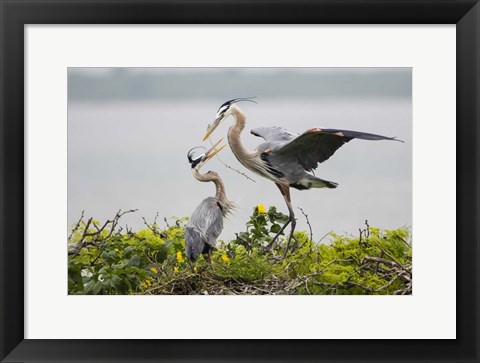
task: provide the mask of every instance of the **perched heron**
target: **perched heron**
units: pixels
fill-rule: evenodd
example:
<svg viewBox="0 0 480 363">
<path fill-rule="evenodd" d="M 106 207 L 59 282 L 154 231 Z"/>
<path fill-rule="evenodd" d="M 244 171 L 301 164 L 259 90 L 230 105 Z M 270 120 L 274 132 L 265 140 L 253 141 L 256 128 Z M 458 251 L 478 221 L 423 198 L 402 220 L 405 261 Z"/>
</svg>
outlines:
<svg viewBox="0 0 480 363">
<path fill-rule="evenodd" d="M 313 188 L 336 188 L 338 184 L 333 182 L 321 179 L 312 174 L 313 170 L 317 168 L 318 164 L 327 160 L 343 145 L 353 139 L 374 140 L 389 140 L 402 141 L 395 138 L 361 132 L 337 129 L 319 128 L 312 128 L 299 135 L 295 135 L 279 127 L 263 127 L 251 130 L 251 134 L 263 138 L 265 142 L 257 146 L 254 151 L 248 151 L 242 143 L 240 136 L 246 124 L 246 117 L 235 103 L 242 101 L 256 102 L 249 98 L 236 98 L 223 103 L 218 109 L 215 121 L 208 126 L 204 141 L 208 138 L 221 122 L 232 115 L 235 123 L 228 130 L 228 140 L 231 150 L 242 165 L 253 172 L 273 181 L 280 191 L 286 202 L 289 212 L 288 220 L 267 246 L 267 249 L 271 249 L 277 239 L 291 222 L 291 229 L 284 255 L 285 256 L 289 248 L 296 224 L 294 212 L 292 206 L 290 194 L 290 187 L 300 190 L 305 190 Z"/>
<path fill-rule="evenodd" d="M 214 182 L 216 189 L 215 197 L 209 197 L 203 200 L 200 204 L 194 211 L 191 216 L 184 235 L 185 239 L 186 256 L 190 264 L 195 261 L 202 253 L 207 262 L 211 262 L 210 256 L 212 248 L 216 246 L 216 241 L 223 228 L 223 218 L 233 209 L 233 203 L 227 199 L 223 182 L 218 174 L 212 171 L 202 174 L 199 171 L 201 167 L 217 153 L 225 147 L 225 145 L 218 149 L 215 148 L 223 140 L 220 140 L 207 151 L 199 156 L 194 156 L 194 150 L 204 147 L 196 147 L 190 150 L 187 155 L 189 161 L 191 165 L 193 177 L 202 182 Z"/>
</svg>

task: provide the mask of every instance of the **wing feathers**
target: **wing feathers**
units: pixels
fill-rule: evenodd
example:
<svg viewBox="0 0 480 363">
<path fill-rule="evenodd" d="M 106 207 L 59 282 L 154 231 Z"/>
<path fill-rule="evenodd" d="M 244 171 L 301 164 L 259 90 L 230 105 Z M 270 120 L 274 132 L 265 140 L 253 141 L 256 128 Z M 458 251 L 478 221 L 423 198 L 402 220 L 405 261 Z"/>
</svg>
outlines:
<svg viewBox="0 0 480 363">
<path fill-rule="evenodd" d="M 258 137 L 262 137 L 266 142 L 281 142 L 285 143 L 290 141 L 297 136 L 280 127 L 276 126 L 270 127 L 262 127 L 251 130 L 251 134 Z"/>
<path fill-rule="evenodd" d="M 287 157 L 295 157 L 305 170 L 312 171 L 321 163 L 327 160 L 343 145 L 353 139 L 374 140 L 385 140 L 402 141 L 394 138 L 373 134 L 347 130 L 314 128 L 307 131 L 281 147 L 275 151 L 277 155 Z"/>
</svg>

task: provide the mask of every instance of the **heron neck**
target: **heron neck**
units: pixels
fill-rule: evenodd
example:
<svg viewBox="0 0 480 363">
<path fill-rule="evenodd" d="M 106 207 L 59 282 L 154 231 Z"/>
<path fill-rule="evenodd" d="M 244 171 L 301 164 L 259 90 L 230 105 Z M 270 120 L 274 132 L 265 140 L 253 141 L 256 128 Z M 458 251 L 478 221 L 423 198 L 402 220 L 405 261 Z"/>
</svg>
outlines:
<svg viewBox="0 0 480 363">
<path fill-rule="evenodd" d="M 228 137 L 228 141 L 232 151 L 239 161 L 244 165 L 244 160 L 248 159 L 251 154 L 244 146 L 241 141 L 240 136 L 246 124 L 246 117 L 236 106 L 233 110 L 232 115 L 234 116 L 235 120 L 234 124 L 229 128 Z"/>
<path fill-rule="evenodd" d="M 209 171 L 208 173 L 202 174 L 196 169 L 194 169 L 193 174 L 196 179 L 202 182 L 213 182 L 215 185 L 216 189 L 216 193 L 215 198 L 220 202 L 221 202 L 223 205 L 225 201 L 227 201 L 224 184 L 223 183 L 220 177 L 217 173 Z"/>
</svg>

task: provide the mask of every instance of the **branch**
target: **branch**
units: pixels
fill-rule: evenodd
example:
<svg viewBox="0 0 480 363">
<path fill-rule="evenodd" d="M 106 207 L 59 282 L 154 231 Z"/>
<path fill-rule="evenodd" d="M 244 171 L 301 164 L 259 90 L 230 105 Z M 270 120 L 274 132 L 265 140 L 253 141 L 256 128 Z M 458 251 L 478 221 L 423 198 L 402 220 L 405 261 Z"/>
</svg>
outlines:
<svg viewBox="0 0 480 363">
<path fill-rule="evenodd" d="M 81 249 L 89 245 L 101 242 L 111 237 L 117 225 L 120 218 L 124 215 L 128 213 L 132 213 L 137 211 L 138 209 L 133 210 L 128 210 L 124 212 L 118 211 L 113 219 L 114 220 L 107 220 L 101 228 L 98 227 L 94 221 L 93 223 L 93 218 L 89 218 L 84 228 L 82 236 L 79 242 L 72 246 L 68 251 L 68 255 L 73 255 L 74 257 L 78 255 Z M 110 230 L 107 236 L 101 239 L 101 234 L 103 231 L 110 223 L 111 225 Z M 95 227 L 96 231 L 94 232 L 87 232 L 91 224 Z M 84 241 L 86 237 L 92 237 L 92 240 L 88 241 Z M 83 218 L 83 211 L 82 216 Z"/>
<path fill-rule="evenodd" d="M 309 228 L 310 236 L 310 241 L 314 242 L 313 241 L 313 234 L 311 225 L 309 221 L 308 215 L 305 213 L 301 207 L 298 207 L 302 213 L 305 217 Z"/>
<path fill-rule="evenodd" d="M 230 166 L 224 162 L 223 161 L 217 154 L 216 157 L 220 163 L 224 165 L 226 167 L 234 171 L 248 179 L 254 182 L 256 182 L 255 180 L 250 177 L 246 174 Z M 210 138 L 209 140 L 210 142 L 212 146 L 214 146 Z"/>
<path fill-rule="evenodd" d="M 74 228 L 72 230 L 67 240 L 68 241 L 70 241 L 74 233 L 79 227 L 81 223 L 83 220 L 85 210 L 83 210 L 81 214 L 81 216 L 78 221 Z"/>
<path fill-rule="evenodd" d="M 157 228 L 157 224 L 156 222 L 158 215 L 158 211 L 157 214 L 154 220 L 154 224 L 150 225 L 147 223 L 146 219 L 142 216 L 144 223 L 147 227 L 149 229 L 156 235 L 162 238 L 166 238 L 167 236 L 164 234 L 159 232 Z"/>
</svg>

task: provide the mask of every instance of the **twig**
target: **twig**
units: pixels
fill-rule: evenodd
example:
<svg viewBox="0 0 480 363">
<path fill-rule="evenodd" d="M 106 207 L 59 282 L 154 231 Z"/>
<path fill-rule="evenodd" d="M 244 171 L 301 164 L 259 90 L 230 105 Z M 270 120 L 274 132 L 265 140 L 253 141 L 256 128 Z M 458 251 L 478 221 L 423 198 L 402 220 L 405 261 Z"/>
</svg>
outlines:
<svg viewBox="0 0 480 363">
<path fill-rule="evenodd" d="M 164 217 L 164 220 L 167 226 L 167 228 L 170 228 L 171 227 L 169 223 L 168 222 L 166 217 Z"/>
<path fill-rule="evenodd" d="M 153 235 L 161 236 L 159 237 L 164 238 L 166 237 L 165 234 L 160 233 L 157 229 L 156 219 L 155 217 L 154 223 L 153 225 L 149 225 L 146 220 L 145 217 L 142 216 L 144 223 L 147 227 L 149 229 L 155 234 Z M 158 217 L 158 212 L 157 215 Z"/>
<path fill-rule="evenodd" d="M 254 182 L 256 182 L 255 180 L 250 177 L 246 174 L 237 169 L 234 168 L 225 163 L 219 156 L 217 153 L 216 157 L 220 163 L 224 165 L 225 167 L 234 171 L 248 179 Z M 213 146 L 213 143 L 211 139 L 209 139 L 211 145 Z"/>
<path fill-rule="evenodd" d="M 137 209 L 133 210 L 128 210 L 124 212 L 118 211 L 112 221 L 108 219 L 100 229 L 93 220 L 93 218 L 89 218 L 83 230 L 83 234 L 79 241 L 68 250 L 68 255 L 73 255 L 74 257 L 78 255 L 81 249 L 89 245 L 94 244 L 98 242 L 102 242 L 107 239 L 111 237 L 114 232 L 120 218 L 124 215 L 128 213 L 136 212 Z M 103 231 L 110 223 L 111 225 L 110 230 L 107 236 L 101 238 L 101 234 Z M 96 230 L 95 232 L 89 232 L 90 225 L 94 226 Z M 86 237 L 92 237 L 92 239 L 88 241 L 84 241 Z M 82 213 L 82 219 L 83 217 L 83 211 Z M 100 253 L 103 251 L 100 249 Z M 128 226 L 127 229 L 128 232 Z"/>
<path fill-rule="evenodd" d="M 359 239 L 359 243 L 360 247 L 362 244 L 368 245 L 368 240 L 370 233 L 369 227 L 368 220 L 365 220 L 365 222 L 366 228 L 362 230 L 363 229 L 359 228 L 359 235 L 360 233 Z M 365 236 L 366 241 L 364 243 L 362 240 L 362 236 Z"/>
<path fill-rule="evenodd" d="M 307 224 L 309 228 L 310 236 L 310 241 L 313 241 L 313 234 L 311 225 L 309 221 L 308 215 L 305 213 L 301 207 L 298 207 L 302 213 L 305 217 L 307 222 Z"/>
<path fill-rule="evenodd" d="M 412 247 L 406 240 L 399 236 L 397 236 L 405 245 L 411 249 L 412 249 Z"/>
<path fill-rule="evenodd" d="M 79 227 L 83 219 L 85 210 L 83 210 L 81 214 L 81 216 L 78 221 L 74 228 L 72 230 L 67 240 L 68 241 L 70 241 L 74 233 Z"/>
</svg>

